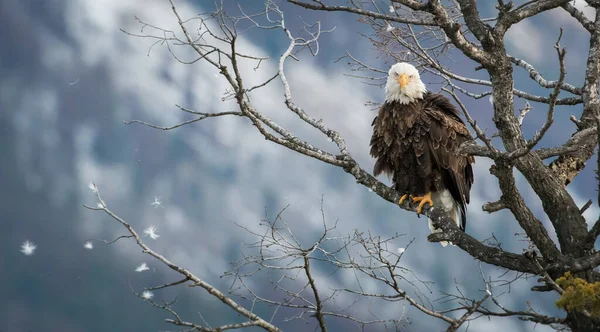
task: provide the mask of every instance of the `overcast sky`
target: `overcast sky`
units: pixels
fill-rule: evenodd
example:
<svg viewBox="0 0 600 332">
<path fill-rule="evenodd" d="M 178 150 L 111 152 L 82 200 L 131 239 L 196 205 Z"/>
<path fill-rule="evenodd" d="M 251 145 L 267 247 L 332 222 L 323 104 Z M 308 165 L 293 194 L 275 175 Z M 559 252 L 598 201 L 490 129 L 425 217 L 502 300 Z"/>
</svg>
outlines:
<svg viewBox="0 0 600 332">
<path fill-rule="evenodd" d="M 272 216 L 289 205 L 283 216 L 302 243 L 310 247 L 322 230 L 321 201 L 328 222 L 338 221 L 337 235 L 344 236 L 356 230 L 386 237 L 398 233 L 406 234 L 393 243 L 400 248 L 415 240 L 400 262 L 415 273 L 406 279 L 434 281 L 428 296 L 434 301 L 444 292 L 456 293 L 456 285 L 476 299 L 483 296 L 478 264 L 459 249 L 427 243 L 427 221 L 382 200 L 341 170 L 313 160 L 266 141 L 246 119 L 230 117 L 209 119 L 168 133 L 121 121 L 137 119 L 168 127 L 189 118 L 175 104 L 206 113 L 236 109 L 233 101 L 222 101 L 227 82 L 211 67 L 201 63 L 186 65 L 175 61 L 166 48 L 155 45 L 149 53 L 151 40 L 128 36 L 119 29 L 138 33 L 141 26 L 133 16 L 156 26 L 176 30 L 178 25 L 167 0 L 47 1 L 35 4 L 16 0 L 0 2 L 0 42 L 6 46 L 0 49 L 0 143 L 6 156 L 1 158 L 0 221 L 0 293 L 7 294 L 0 303 L 0 331 L 58 330 L 63 331 L 142 331 L 167 329 L 166 313 L 149 306 L 129 291 L 173 281 L 175 276 L 126 239 L 110 245 L 95 241 L 93 250 L 83 248 L 88 239 L 113 239 L 125 232 L 114 220 L 83 208 L 82 204 L 96 204 L 88 183 L 96 182 L 107 205 L 140 231 L 154 224 L 161 238 L 147 241 L 154 249 L 227 292 L 232 280 L 220 277 L 240 255 L 242 244 L 257 240 L 238 225 L 257 231 L 265 214 Z M 382 70 L 390 66 L 360 33 L 370 32 L 354 15 L 313 13 L 283 4 L 290 25 L 300 25 L 299 14 L 306 21 L 322 20 L 324 28 L 337 28 L 324 36 L 318 56 L 300 55 L 300 61 L 287 61 L 286 71 L 296 103 L 343 135 L 353 156 L 369 171 L 374 163 L 368 154 L 371 123 L 375 113 L 365 102 L 383 102 L 383 90 L 350 78 L 346 61 L 334 61 L 348 52 Z M 565 13 L 556 10 L 517 25 L 509 30 L 508 51 L 536 65 L 549 80 L 558 77 L 553 46 L 560 26 L 566 29 L 562 44 L 567 47 L 568 82 L 579 85 L 582 81 L 587 34 Z M 520 229 L 508 213 L 484 214 L 480 205 L 499 198 L 496 179 L 488 174 L 490 161 L 477 159 L 466 232 L 481 240 L 493 234 L 503 242 L 503 249 L 518 252 L 527 244 L 514 238 Z M 252 94 L 254 106 L 297 135 L 333 152 L 336 147 L 285 109 L 281 84 L 277 80 Z M 287 45 L 282 31 L 250 32 L 239 39 L 239 48 L 242 53 L 272 57 L 254 71 L 254 63 L 244 62 L 242 70 L 249 83 L 261 82 L 274 74 L 277 60 Z M 159 301 L 180 297 L 179 309 L 190 320 L 198 319 L 198 312 L 215 325 L 232 319 L 233 312 L 210 299 L 203 291 L 183 287 L 154 294 Z M 528 299 L 536 309 L 555 315 L 554 296 L 529 293 L 533 280 L 518 282 L 501 299 L 507 308 L 524 309 Z M 373 303 L 379 318 L 406 316 L 406 331 L 439 330 L 445 325 L 399 303 L 393 304 Z M 514 319 L 480 319 L 470 324 L 475 331 L 528 331 L 534 326 Z M 329 270 L 319 267 L 316 272 L 319 287 L 325 292 L 333 288 L 356 288 L 356 280 L 349 271 L 329 276 Z M 574 129 L 567 118 L 582 109 L 559 107 L 556 123 L 543 144 L 550 145 L 568 137 Z M 592 165 L 568 187 L 580 205 L 595 195 Z M 487 99 L 466 102 L 479 124 L 491 128 L 491 106 Z M 181 16 L 187 19 L 205 10 L 212 1 L 177 2 Z M 536 104 L 525 122 L 526 133 L 532 134 L 545 120 L 545 107 Z M 533 192 L 521 179 L 518 185 L 537 215 L 549 225 Z M 523 71 L 516 70 L 517 87 L 538 93 L 550 93 L 534 86 Z M 265 296 L 277 296 L 265 279 L 255 278 L 249 284 Z M 284 322 L 285 313 L 274 317 L 286 331 L 305 331 L 305 322 Z M 453 69 L 464 75 L 477 75 L 467 61 L 459 60 Z M 29 257 L 19 251 L 25 239 L 39 246 Z M 375 320 L 360 303 L 348 311 Z M 384 291 L 384 286 L 364 279 L 365 290 Z M 594 205 L 584 214 L 590 223 L 596 220 L 599 210 Z M 262 2 L 242 3 L 249 12 L 258 11 Z M 494 277 L 503 272 L 485 265 L 484 272 Z M 150 269 L 137 273 L 134 269 L 145 261 Z M 492 16 L 493 6 L 482 6 L 482 14 Z M 340 296 L 337 304 L 343 306 L 352 297 Z M 191 61 L 191 53 L 183 50 L 177 53 Z M 160 206 L 150 204 L 158 198 Z"/>
</svg>

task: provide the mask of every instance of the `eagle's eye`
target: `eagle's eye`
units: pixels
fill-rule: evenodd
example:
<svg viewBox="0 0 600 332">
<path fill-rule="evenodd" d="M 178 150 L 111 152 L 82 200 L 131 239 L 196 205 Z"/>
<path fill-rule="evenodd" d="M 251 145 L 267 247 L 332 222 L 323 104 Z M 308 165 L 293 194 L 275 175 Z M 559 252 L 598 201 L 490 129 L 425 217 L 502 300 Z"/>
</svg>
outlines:
<svg viewBox="0 0 600 332">
<path fill-rule="evenodd" d="M 399 76 L 398 72 L 394 72 L 394 76 L 396 77 Z"/>
<path fill-rule="evenodd" d="M 414 78 L 414 75 L 410 75 L 409 78 L 412 78 L 410 79 Z"/>
</svg>

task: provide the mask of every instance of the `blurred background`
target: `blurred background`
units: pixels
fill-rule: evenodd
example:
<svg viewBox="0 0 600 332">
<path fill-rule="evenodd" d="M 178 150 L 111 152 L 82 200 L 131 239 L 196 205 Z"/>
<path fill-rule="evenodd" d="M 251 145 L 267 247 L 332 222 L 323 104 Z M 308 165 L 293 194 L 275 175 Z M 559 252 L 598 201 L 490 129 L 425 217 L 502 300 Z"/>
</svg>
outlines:
<svg viewBox="0 0 600 332">
<path fill-rule="evenodd" d="M 483 286 L 477 263 L 458 248 L 427 243 L 427 218 L 419 218 L 382 200 L 342 171 L 264 140 L 247 119 L 228 117 L 208 119 L 170 132 L 122 122 L 137 119 L 168 127 L 190 118 L 174 104 L 202 112 L 236 111 L 234 102 L 221 100 L 227 84 L 214 69 L 201 63 L 186 65 L 175 61 L 165 47 L 155 46 L 149 51 L 152 41 L 127 35 L 119 29 L 139 33 L 141 26 L 135 19 L 176 31 L 176 21 L 167 0 L 59 0 L 37 1 L 1 0 L 0 5 L 0 257 L 0 331 L 156 331 L 176 329 L 163 321 L 167 313 L 149 305 L 131 292 L 176 280 L 177 276 L 146 255 L 127 238 L 110 245 L 94 240 L 92 250 L 83 247 L 88 239 L 115 239 L 126 231 L 104 213 L 86 210 L 82 204 L 97 204 L 88 184 L 95 182 L 108 206 L 140 231 L 154 224 L 161 238 L 145 241 L 154 249 L 226 292 L 233 280 L 221 277 L 254 237 L 237 225 L 257 230 L 261 219 L 273 216 L 289 205 L 283 216 L 297 236 L 310 246 L 322 231 L 321 202 L 328 222 L 338 220 L 337 235 L 347 235 L 357 230 L 383 236 L 406 233 L 395 242 L 401 249 L 414 239 L 400 263 L 421 279 L 434 282 L 428 295 L 434 301 L 444 292 L 456 293 L 457 285 L 473 298 L 481 298 Z M 322 37 L 319 56 L 302 53 L 299 62 L 287 61 L 286 71 L 296 103 L 343 135 L 353 156 L 370 172 L 374 161 L 368 155 L 371 122 L 376 113 L 366 102 L 383 102 L 383 89 L 351 78 L 347 60 L 335 61 L 348 53 L 386 72 L 391 65 L 363 35 L 372 32 L 353 15 L 307 11 L 280 1 L 291 26 L 321 19 L 324 29 L 336 28 Z M 577 85 L 583 83 L 588 34 L 567 14 L 556 9 L 512 27 L 507 38 L 509 52 L 532 63 L 548 80 L 559 77 L 554 47 L 559 26 L 566 32 L 561 44 L 567 48 L 567 82 Z M 490 161 L 478 158 L 466 232 L 482 240 L 494 234 L 508 251 L 521 252 L 527 245 L 511 215 L 502 211 L 489 216 L 481 211 L 481 204 L 498 199 L 497 181 L 488 173 Z M 212 326 L 238 320 L 234 312 L 211 298 L 203 290 L 183 286 L 154 293 L 156 301 L 178 299 L 175 309 L 187 320 L 199 322 L 200 313 Z M 255 70 L 250 66 L 242 68 L 249 82 L 259 82 L 275 74 L 276 61 L 288 45 L 283 31 L 250 30 L 239 39 L 242 53 L 272 57 Z M 333 152 L 336 146 L 302 123 L 284 107 L 281 84 L 276 80 L 253 95 L 255 106 L 301 137 Z M 506 308 L 527 309 L 527 301 L 546 314 L 562 314 L 554 308 L 555 296 L 528 292 L 535 280 L 516 282 L 501 299 Z M 369 310 L 385 317 L 403 316 L 403 331 L 433 331 L 445 329 L 445 325 L 401 304 L 376 304 Z M 557 107 L 557 120 L 542 144 L 547 147 L 564 141 L 575 129 L 567 117 L 582 112 L 578 107 Z M 529 331 L 535 326 L 515 319 L 481 319 L 470 323 L 473 331 Z M 592 164 L 568 187 L 580 206 L 597 194 Z M 463 98 L 478 124 L 493 134 L 490 102 L 485 98 L 476 101 Z M 214 9 L 213 1 L 177 1 L 183 19 Z M 523 125 L 528 136 L 540 128 L 547 114 L 545 105 L 534 105 Z M 313 319 L 286 321 L 285 311 L 273 319 L 286 331 L 315 330 Z M 319 272 L 321 287 L 354 287 L 354 279 L 328 275 L 325 268 Z M 524 71 L 516 69 L 517 88 L 544 95 L 551 93 L 535 86 Z M 225 1 L 226 8 L 235 12 L 240 4 L 247 13 L 261 11 L 263 1 Z M 528 203 L 551 228 L 529 186 L 520 179 L 519 186 Z M 458 56 L 452 67 L 459 75 L 485 77 L 473 71 L 474 65 Z M 265 297 L 276 296 L 270 283 L 257 277 L 251 285 Z M 33 255 L 27 256 L 19 250 L 26 239 L 38 245 Z M 351 323 L 331 318 L 331 330 L 355 328 Z M 494 2 L 481 2 L 482 17 L 495 15 Z M 435 92 L 442 87 L 438 79 L 424 75 L 424 82 Z M 584 215 L 593 224 L 599 213 L 595 203 Z M 362 305 L 350 310 L 375 320 Z M 484 265 L 486 273 L 498 276 L 504 271 Z M 135 272 L 135 268 L 146 261 L 149 271 Z M 595 14 L 577 2 L 586 15 Z M 524 101 L 517 98 L 517 107 L 524 107 Z M 378 1 L 385 9 L 390 3 Z"/>
</svg>

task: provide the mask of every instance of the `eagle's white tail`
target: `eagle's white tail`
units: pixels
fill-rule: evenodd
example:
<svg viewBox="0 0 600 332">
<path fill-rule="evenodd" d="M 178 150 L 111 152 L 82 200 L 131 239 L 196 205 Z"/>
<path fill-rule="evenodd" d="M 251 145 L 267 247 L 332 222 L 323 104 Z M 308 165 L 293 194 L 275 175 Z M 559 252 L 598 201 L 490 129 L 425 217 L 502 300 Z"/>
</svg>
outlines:
<svg viewBox="0 0 600 332">
<path fill-rule="evenodd" d="M 431 193 L 431 200 L 432 198 L 434 208 L 442 208 L 445 213 L 447 213 L 450 218 L 455 221 L 455 222 L 459 228 L 461 224 L 459 213 L 459 207 L 457 203 L 452 196 L 450 192 L 446 188 L 443 191 Z M 441 232 L 443 230 L 434 228 L 431 219 L 428 218 L 428 223 L 431 233 Z M 445 247 L 447 246 L 448 242 L 446 241 L 441 241 L 440 244 Z"/>
</svg>

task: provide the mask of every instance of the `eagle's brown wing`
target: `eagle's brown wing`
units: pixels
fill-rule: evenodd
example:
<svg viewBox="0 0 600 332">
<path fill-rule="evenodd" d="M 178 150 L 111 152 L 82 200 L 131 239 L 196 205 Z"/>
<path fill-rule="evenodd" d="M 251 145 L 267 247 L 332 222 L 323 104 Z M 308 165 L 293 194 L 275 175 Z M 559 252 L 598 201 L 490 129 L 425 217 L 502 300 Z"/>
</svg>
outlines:
<svg viewBox="0 0 600 332">
<path fill-rule="evenodd" d="M 422 128 L 428 133 L 422 138 L 426 138 L 428 154 L 441 170 L 442 182 L 445 188 L 449 190 L 455 200 L 460 206 L 462 217 L 462 228 L 466 227 L 466 206 L 470 201 L 470 190 L 474 180 L 472 166 L 475 159 L 471 156 L 457 154 L 458 147 L 463 143 L 472 139 L 467 128 L 458 115 L 458 111 L 447 98 L 441 95 L 429 93 L 425 96 L 424 101 L 423 118 L 430 119 L 423 121 L 429 125 Z"/>
<path fill-rule="evenodd" d="M 378 114 L 372 122 L 373 132 L 370 143 L 371 148 L 370 153 L 372 157 L 376 158 L 376 162 L 373 171 L 375 177 L 382 173 L 392 177 L 397 168 L 398 164 L 402 158 L 402 150 L 401 136 L 397 129 L 399 129 L 396 123 L 397 119 L 393 116 L 394 110 L 392 104 L 384 103 L 380 109 Z"/>
</svg>

